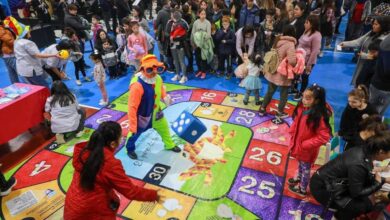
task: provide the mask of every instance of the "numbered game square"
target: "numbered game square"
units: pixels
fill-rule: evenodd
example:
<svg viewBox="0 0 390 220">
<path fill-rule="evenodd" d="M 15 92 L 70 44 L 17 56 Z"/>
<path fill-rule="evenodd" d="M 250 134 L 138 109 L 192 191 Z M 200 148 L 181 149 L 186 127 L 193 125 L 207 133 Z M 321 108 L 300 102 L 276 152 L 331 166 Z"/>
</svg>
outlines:
<svg viewBox="0 0 390 220">
<path fill-rule="evenodd" d="M 229 198 L 248 209 L 249 210 L 254 213 L 262 219 L 275 219 L 277 208 L 276 204 L 277 204 L 281 195 L 282 183 L 282 178 L 277 176 L 261 172 L 246 168 L 241 167 L 239 171 L 235 181 L 228 195 Z"/>
<path fill-rule="evenodd" d="M 260 140 L 278 144 L 288 146 L 289 144 L 290 139 L 289 128 L 288 124 L 283 122 L 281 123 L 274 123 L 277 121 L 273 119 L 274 120 L 269 120 L 257 125 L 253 127 L 252 128 L 254 135 L 253 133 L 253 138 L 257 140 Z"/>
<path fill-rule="evenodd" d="M 279 100 L 275 100 L 273 99 L 269 104 L 267 107 L 267 112 L 274 114 L 278 111 Z M 284 111 L 286 113 L 290 116 L 291 116 L 295 108 L 295 106 L 293 104 L 289 103 L 288 102 L 285 106 Z"/>
<path fill-rule="evenodd" d="M 231 118 L 230 116 L 229 122 L 235 124 L 242 125 L 246 127 L 251 127 L 271 119 L 273 117 L 268 115 L 262 117 L 260 116 L 259 115 L 257 111 L 250 110 L 239 108 L 235 108 L 233 112 Z"/>
<path fill-rule="evenodd" d="M 194 111 L 193 115 L 198 117 L 210 119 L 220 121 L 227 122 L 231 115 L 234 109 L 233 107 L 219 105 L 207 103 L 203 103 Z"/>
<path fill-rule="evenodd" d="M 222 103 L 224 105 L 235 107 L 243 108 L 252 110 L 257 111 L 258 111 L 260 107 L 259 105 L 255 105 L 255 100 L 254 96 L 250 96 L 248 105 L 243 106 L 243 102 L 244 96 L 243 94 L 232 93 L 228 93 L 228 95 L 227 95 Z"/>
<path fill-rule="evenodd" d="M 318 205 L 315 205 L 309 202 L 292 198 L 284 196 L 283 196 L 280 214 L 279 215 L 279 219 L 287 220 L 306 219 L 313 219 L 319 220 L 321 219 L 326 220 L 330 220 L 332 217 L 333 213 L 329 211 L 325 213 L 324 219 L 320 217 L 322 213 L 323 209 L 323 207 Z"/>
<path fill-rule="evenodd" d="M 192 94 L 192 90 L 174 90 L 176 91 L 172 91 L 168 92 L 169 96 L 171 97 L 172 103 L 173 104 L 179 103 L 181 102 L 185 102 L 190 100 Z"/>
<path fill-rule="evenodd" d="M 126 113 L 114 110 L 103 108 L 105 109 L 102 109 L 87 119 L 85 123 L 85 127 L 88 127 L 96 130 L 101 123 L 107 121 L 117 121 L 121 118 L 126 115 Z"/>
<path fill-rule="evenodd" d="M 285 165 L 287 160 L 288 148 L 285 146 L 263 141 L 260 141 L 252 139 L 249 148 L 246 152 L 245 158 L 242 166 L 264 172 L 277 175 L 282 177 L 284 174 Z"/>
<path fill-rule="evenodd" d="M 217 91 L 213 90 L 197 89 L 195 90 L 193 90 L 193 95 L 192 93 L 191 101 L 195 101 L 211 103 L 216 104 L 221 104 L 227 94 L 227 92 Z"/>
<path fill-rule="evenodd" d="M 122 135 L 125 137 L 127 137 L 129 130 L 129 122 L 128 117 L 126 114 L 124 117 L 120 118 L 121 119 L 117 122 L 121 125 L 122 131 Z"/>
</svg>

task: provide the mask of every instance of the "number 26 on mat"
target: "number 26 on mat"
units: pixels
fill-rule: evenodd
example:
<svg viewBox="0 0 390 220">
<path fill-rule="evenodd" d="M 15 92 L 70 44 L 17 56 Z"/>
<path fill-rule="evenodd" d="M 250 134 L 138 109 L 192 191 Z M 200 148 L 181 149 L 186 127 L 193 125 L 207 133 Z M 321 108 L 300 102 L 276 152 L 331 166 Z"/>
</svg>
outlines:
<svg viewBox="0 0 390 220">
<path fill-rule="evenodd" d="M 279 165 L 281 162 L 282 158 L 282 154 L 278 152 L 274 151 L 269 151 L 267 154 L 266 152 L 263 148 L 257 147 L 255 147 L 251 149 L 251 152 L 259 152 L 259 153 L 249 156 L 249 159 L 254 160 L 261 162 L 263 161 L 263 156 L 266 155 L 266 160 L 269 164 L 274 165 Z"/>
<path fill-rule="evenodd" d="M 257 181 L 254 177 L 250 176 L 245 176 L 241 178 L 241 181 L 245 183 L 249 182 L 249 184 L 239 187 L 238 191 L 252 195 L 256 194 L 260 197 L 266 199 L 271 199 L 275 196 L 275 192 L 274 187 L 275 187 L 275 183 L 268 181 L 265 180 L 261 181 L 258 187 L 257 191 L 252 189 L 253 187 L 257 186 L 258 182 Z"/>
</svg>

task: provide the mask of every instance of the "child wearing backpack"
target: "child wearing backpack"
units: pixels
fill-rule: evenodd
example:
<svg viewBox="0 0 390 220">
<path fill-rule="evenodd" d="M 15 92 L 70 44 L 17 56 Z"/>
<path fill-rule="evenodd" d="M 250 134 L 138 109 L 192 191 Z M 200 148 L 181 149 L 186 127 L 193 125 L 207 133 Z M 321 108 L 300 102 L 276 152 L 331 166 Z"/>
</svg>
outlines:
<svg viewBox="0 0 390 220">
<path fill-rule="evenodd" d="M 244 62 L 247 67 L 248 71 L 248 75 L 246 76 L 242 82 L 243 87 L 247 90 L 246 91 L 243 102 L 245 106 L 246 105 L 247 105 L 249 101 L 249 97 L 252 92 L 254 93 L 255 97 L 255 103 L 256 105 L 260 105 L 259 92 L 262 87 L 262 86 L 260 78 L 260 72 L 262 68 L 261 64 L 262 60 L 260 56 L 258 55 L 253 54 L 249 59 Z"/>
</svg>

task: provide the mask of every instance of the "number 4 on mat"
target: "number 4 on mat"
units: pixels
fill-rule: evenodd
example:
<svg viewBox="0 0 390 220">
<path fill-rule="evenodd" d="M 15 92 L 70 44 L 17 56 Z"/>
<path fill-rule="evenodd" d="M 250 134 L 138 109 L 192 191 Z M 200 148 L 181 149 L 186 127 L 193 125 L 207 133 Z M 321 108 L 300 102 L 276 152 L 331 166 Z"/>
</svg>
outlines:
<svg viewBox="0 0 390 220">
<path fill-rule="evenodd" d="M 45 161 L 41 161 L 40 163 L 35 165 L 35 169 L 30 173 L 30 176 L 34 176 L 50 168 L 52 166 L 48 164 L 44 164 L 47 162 Z"/>
</svg>

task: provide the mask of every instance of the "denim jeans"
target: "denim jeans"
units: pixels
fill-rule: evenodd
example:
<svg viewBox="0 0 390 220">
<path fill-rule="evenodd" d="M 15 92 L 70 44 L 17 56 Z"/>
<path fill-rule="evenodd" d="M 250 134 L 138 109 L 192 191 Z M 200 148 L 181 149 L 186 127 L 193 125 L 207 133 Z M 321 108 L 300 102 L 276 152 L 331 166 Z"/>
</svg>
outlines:
<svg viewBox="0 0 390 220">
<path fill-rule="evenodd" d="M 185 52 L 183 48 L 179 48 L 181 49 L 171 49 L 171 51 L 175 68 L 175 73 L 178 75 L 180 75 L 180 69 L 181 71 L 183 76 L 187 76 L 186 70 L 187 68 L 185 62 Z"/>
<path fill-rule="evenodd" d="M 376 109 L 379 114 L 383 116 L 390 104 L 390 91 L 386 91 L 380 90 L 371 85 L 369 89 L 370 94 L 370 98 L 369 101 Z"/>
<path fill-rule="evenodd" d="M 35 71 L 33 71 L 33 76 L 29 77 L 22 77 L 22 79 L 25 83 L 29 84 L 42 86 L 46 87 L 50 89 L 48 82 L 46 80 L 46 75 L 42 74 L 37 76 Z"/>
<path fill-rule="evenodd" d="M 3 57 L 3 59 L 5 63 L 9 76 L 10 82 L 11 80 L 11 84 L 20 82 L 18 76 L 16 68 L 16 58 L 14 57 Z"/>
</svg>

